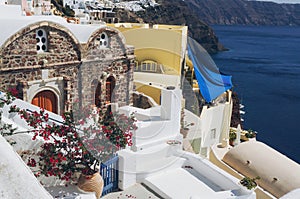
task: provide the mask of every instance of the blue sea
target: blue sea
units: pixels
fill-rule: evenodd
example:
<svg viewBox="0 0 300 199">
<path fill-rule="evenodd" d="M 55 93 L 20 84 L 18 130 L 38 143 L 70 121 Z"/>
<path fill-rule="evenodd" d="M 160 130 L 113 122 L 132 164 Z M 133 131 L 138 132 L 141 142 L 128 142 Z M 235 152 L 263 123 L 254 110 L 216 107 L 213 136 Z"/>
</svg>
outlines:
<svg viewBox="0 0 300 199">
<path fill-rule="evenodd" d="M 300 163 L 300 27 L 280 27 L 258 26 L 212 26 L 220 41 L 229 51 L 218 53 L 212 57 L 222 72 L 232 75 L 232 78 L 234 86 L 233 90 L 238 92 L 242 104 L 245 106 L 244 110 L 246 114 L 242 116 L 244 120 L 244 129 L 252 129 L 258 132 L 258 139 L 274 148 L 290 158 Z"/>
</svg>

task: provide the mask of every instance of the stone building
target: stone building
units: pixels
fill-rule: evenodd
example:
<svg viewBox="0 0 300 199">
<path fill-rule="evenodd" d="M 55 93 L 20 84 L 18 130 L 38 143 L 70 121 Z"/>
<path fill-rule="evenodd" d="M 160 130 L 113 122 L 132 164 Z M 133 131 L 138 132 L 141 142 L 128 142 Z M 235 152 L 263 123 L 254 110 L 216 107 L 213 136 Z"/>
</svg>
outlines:
<svg viewBox="0 0 300 199">
<path fill-rule="evenodd" d="M 15 14 L 13 18 L 4 16 L 0 7 L 0 22 L 2 31 L 0 33 L 0 90 L 3 91 L 16 88 L 20 99 L 27 101 L 51 111 L 60 114 L 71 109 L 74 102 L 82 106 L 93 105 L 106 109 L 110 103 L 117 103 L 121 105 L 131 104 L 130 92 L 133 88 L 133 71 L 134 61 L 133 48 L 126 45 L 122 34 L 116 29 L 104 26 L 92 26 L 69 24 L 59 17 L 27 17 Z"/>
</svg>

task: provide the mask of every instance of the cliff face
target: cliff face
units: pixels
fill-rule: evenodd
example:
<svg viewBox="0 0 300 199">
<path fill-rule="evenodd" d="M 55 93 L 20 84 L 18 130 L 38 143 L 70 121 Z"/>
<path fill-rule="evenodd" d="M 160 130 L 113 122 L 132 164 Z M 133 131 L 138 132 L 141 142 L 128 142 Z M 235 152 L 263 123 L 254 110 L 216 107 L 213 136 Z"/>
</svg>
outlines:
<svg viewBox="0 0 300 199">
<path fill-rule="evenodd" d="M 123 10 L 117 10 L 117 14 L 121 21 L 126 22 L 136 22 L 140 23 L 142 22 L 156 24 L 186 25 L 189 27 L 189 35 L 196 40 L 210 53 L 215 53 L 226 49 L 219 42 L 214 32 L 207 24 L 200 20 L 195 11 L 191 10 L 188 5 L 184 1 L 180 0 L 174 0 L 170 1 L 164 0 L 158 0 L 159 6 L 154 7 L 150 7 L 143 11 L 136 12 L 136 13 Z"/>
<path fill-rule="evenodd" d="M 279 4 L 271 2 L 252 1 L 240 0 L 185 0 L 189 8 L 195 12 L 200 19 L 209 24 L 236 25 L 234 24 L 253 25 L 300 25 L 300 4 Z"/>
<path fill-rule="evenodd" d="M 178 25 L 187 25 L 189 28 L 189 35 L 198 41 L 208 52 L 213 53 L 224 50 L 225 49 L 219 42 L 214 32 L 207 24 L 235 25 L 239 24 L 246 25 L 300 25 L 300 4 L 278 4 L 271 2 L 252 1 L 240 0 L 156 0 L 159 6 L 146 8 L 145 11 L 133 12 L 122 10 L 118 10 L 117 13 L 118 17 L 124 22 L 138 22 L 167 24 Z"/>
</svg>

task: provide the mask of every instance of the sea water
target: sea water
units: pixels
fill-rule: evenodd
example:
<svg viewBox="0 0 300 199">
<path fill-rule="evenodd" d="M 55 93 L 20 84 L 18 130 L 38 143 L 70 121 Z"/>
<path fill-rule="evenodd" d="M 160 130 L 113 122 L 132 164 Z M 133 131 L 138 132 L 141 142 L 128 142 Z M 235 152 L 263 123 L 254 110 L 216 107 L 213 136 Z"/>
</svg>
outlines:
<svg viewBox="0 0 300 199">
<path fill-rule="evenodd" d="M 252 129 L 258 132 L 258 140 L 264 142 L 290 158 L 300 163 L 300 27 L 286 27 L 282 26 L 278 27 L 262 26 L 212 26 L 220 41 L 229 51 L 216 54 L 212 56 L 221 71 L 232 76 L 234 86 L 233 90 L 237 92 L 242 103 L 245 107 L 244 110 L 246 114 L 242 116 L 244 120 L 244 129 Z"/>
</svg>

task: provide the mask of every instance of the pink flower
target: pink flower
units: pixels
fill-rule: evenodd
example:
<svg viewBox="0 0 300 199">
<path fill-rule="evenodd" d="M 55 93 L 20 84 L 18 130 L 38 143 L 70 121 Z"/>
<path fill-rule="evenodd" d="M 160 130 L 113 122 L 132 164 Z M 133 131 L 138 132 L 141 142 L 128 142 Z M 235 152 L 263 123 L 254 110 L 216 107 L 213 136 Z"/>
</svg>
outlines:
<svg viewBox="0 0 300 199">
<path fill-rule="evenodd" d="M 36 166 L 36 162 L 33 158 L 29 158 L 28 161 L 27 165 L 31 167 L 35 167 Z"/>
</svg>

